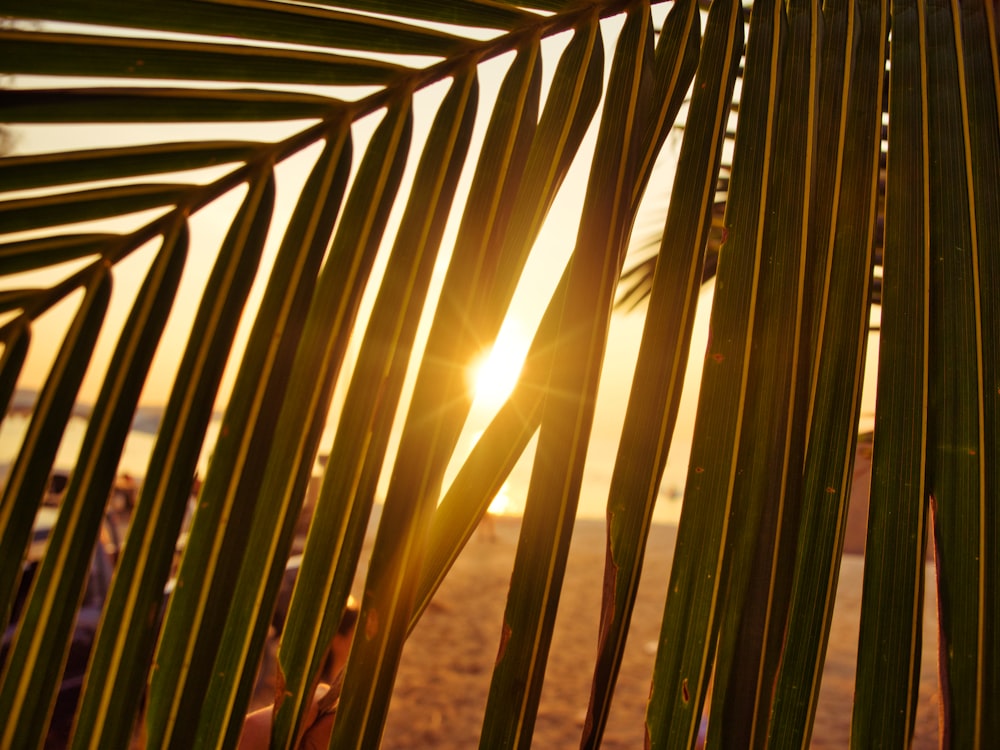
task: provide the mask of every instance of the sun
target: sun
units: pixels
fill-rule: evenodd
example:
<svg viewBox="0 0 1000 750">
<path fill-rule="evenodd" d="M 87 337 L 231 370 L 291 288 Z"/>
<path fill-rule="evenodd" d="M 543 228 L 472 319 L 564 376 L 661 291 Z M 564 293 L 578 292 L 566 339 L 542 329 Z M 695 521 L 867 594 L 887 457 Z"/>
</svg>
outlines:
<svg viewBox="0 0 1000 750">
<path fill-rule="evenodd" d="M 487 512 L 492 515 L 504 515 L 512 510 L 512 500 L 509 493 L 509 483 L 505 482 L 498 493 L 492 500 Z"/>
<path fill-rule="evenodd" d="M 525 339 L 515 328 L 505 327 L 501 332 L 493 348 L 475 361 L 470 368 L 469 379 L 475 399 L 481 404 L 492 407 L 500 406 L 506 401 L 513 389 L 520 374 L 528 347 Z"/>
</svg>

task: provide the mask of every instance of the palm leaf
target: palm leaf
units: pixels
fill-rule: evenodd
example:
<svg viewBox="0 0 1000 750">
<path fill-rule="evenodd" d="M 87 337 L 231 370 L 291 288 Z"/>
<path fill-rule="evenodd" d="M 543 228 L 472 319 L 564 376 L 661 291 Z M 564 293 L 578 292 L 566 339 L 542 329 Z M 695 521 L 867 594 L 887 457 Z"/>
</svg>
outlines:
<svg viewBox="0 0 1000 750">
<path fill-rule="evenodd" d="M 635 147 L 634 131 L 642 132 L 646 123 L 634 116 L 637 101 L 650 89 L 648 67 L 652 62 L 652 37 L 647 9 L 630 12 L 618 42 L 608 84 L 610 88 L 598 135 L 580 231 L 568 271 L 559 329 L 555 339 L 553 363 L 574 363 L 571 367 L 553 366 L 546 385 L 552 394 L 542 405 L 535 467 L 558 466 L 562 469 L 552 473 L 537 468 L 533 471 L 503 625 L 503 635 L 489 695 L 481 745 L 497 747 L 524 746 L 531 738 L 569 545 L 573 519 L 578 501 L 587 439 L 593 416 L 600 361 L 605 347 L 611 298 L 620 270 L 624 247 L 625 228 L 631 224 L 635 204 L 628 186 L 644 154 Z"/>
<path fill-rule="evenodd" d="M 67 511 L 60 514 L 49 543 L 61 551 L 61 555 L 47 555 L 34 577 L 33 592 L 19 622 L 18 635 L 7 666 L 11 675 L 20 675 L 20 680 L 9 679 L 4 683 L 19 704 L 9 712 L 33 716 L 35 721 L 19 723 L 20 735 L 9 738 L 12 744 L 29 746 L 40 743 L 56 698 L 55 691 L 67 658 L 76 611 L 84 594 L 92 554 L 104 520 L 106 503 L 132 419 L 154 352 L 149 332 L 163 328 L 175 296 L 187 250 L 188 227 L 180 222 L 165 239 L 121 335 L 115 358 L 121 366 L 105 382 L 81 449 L 80 460 L 66 493 Z M 67 643 L 63 650 L 42 648 L 44 643 Z"/>
<path fill-rule="evenodd" d="M 926 470 L 930 311 L 927 298 L 931 242 L 927 230 L 928 192 L 907 190 L 908 178 L 915 178 L 926 184 L 929 145 L 922 125 L 926 117 L 926 74 L 922 64 L 922 8 L 894 8 L 893 34 L 905 44 L 891 49 L 890 107 L 893 113 L 907 107 L 907 112 L 890 126 L 889 136 L 909 157 L 898 166 L 893 162 L 888 174 L 886 204 L 886 309 L 883 321 L 885 354 L 911 375 L 893 384 L 891 392 L 883 392 L 876 426 L 881 442 L 874 448 L 871 503 L 864 594 L 871 601 L 862 617 L 858 671 L 858 690 L 862 699 L 855 705 L 853 734 L 861 742 L 905 742 L 910 735 L 915 707 L 916 643 L 920 636 L 919 603 L 923 586 L 923 552 L 929 526 L 925 484 Z M 878 658 L 879 644 L 906 642 L 907 649 L 892 649 L 894 668 L 886 670 Z M 921 90 L 921 97 L 903 96 L 906 90 Z M 874 618 L 868 611 L 879 611 L 885 601 L 884 614 Z M 897 708 L 889 713 L 882 699 Z"/>
<path fill-rule="evenodd" d="M 21 572 L 21 560 L 26 552 L 32 529 L 32 523 L 54 462 L 60 436 L 65 428 L 88 361 L 92 355 L 100 322 L 106 313 L 110 295 L 110 281 L 105 269 L 99 266 L 90 269 L 82 275 L 86 280 L 85 294 L 66 334 L 58 356 L 52 367 L 5 487 L 0 509 L 0 536 L 4 548 L 12 551 L 0 569 L 0 620 L 7 624 L 12 600 Z"/>
<path fill-rule="evenodd" d="M 843 31 L 824 58 L 823 71 L 831 70 L 832 80 L 821 86 L 821 97 L 843 88 L 836 81 L 850 80 L 849 97 L 838 102 L 840 127 L 829 134 L 827 171 L 843 197 L 829 205 L 830 212 L 817 213 L 818 235 L 827 240 L 827 252 L 819 252 L 813 275 L 813 299 L 825 300 L 814 307 L 812 405 L 803 479 L 803 514 L 789 610 L 788 642 L 776 684 L 771 731 L 774 743 L 800 746 L 808 737 L 817 702 L 820 676 L 815 664 L 822 662 L 828 638 L 845 531 L 861 395 L 837 387 L 831 381 L 846 370 L 860 386 L 865 360 L 876 221 L 881 110 L 884 49 L 887 37 L 887 9 L 877 2 L 859 6 L 830 4 L 823 15 L 828 35 L 832 26 Z M 829 329 L 830 320 L 838 320 L 838 330 Z M 858 38 L 856 47 L 847 46 L 847 39 Z"/>
<path fill-rule="evenodd" d="M 163 596 L 196 467 L 200 444 L 208 424 L 216 392 L 246 292 L 248 275 L 238 271 L 257 264 L 273 198 L 273 182 L 266 173 L 249 192 L 224 243 L 194 323 L 193 336 L 180 364 L 179 378 L 184 387 L 174 391 L 172 401 L 168 403 L 129 531 L 128 540 L 120 555 L 121 572 L 114 578 L 88 673 L 88 682 L 94 687 L 84 692 L 77 721 L 76 744 L 117 744 L 127 740 L 142 699 L 142 687 L 156 633 Z M 93 678 L 109 668 L 110 664 L 116 679 Z"/>
<path fill-rule="evenodd" d="M 345 207 L 345 220 L 334 239 L 330 260 L 320 278 L 310 321 L 312 328 L 304 333 L 306 342 L 315 339 L 315 344 L 303 346 L 303 354 L 313 358 L 311 372 L 328 374 L 319 380 L 325 384 L 325 391 L 319 395 L 320 403 L 328 405 L 335 373 L 340 369 L 349 341 L 347 336 L 331 338 L 326 331 L 344 329 L 343 321 L 356 318 L 361 301 L 362 283 L 371 271 L 392 202 L 397 193 L 412 134 L 412 112 L 410 100 L 406 100 L 387 115 L 371 141 L 354 188 Z M 293 694 L 282 705 L 293 720 L 296 705 L 301 706 L 304 689 L 295 689 L 309 684 L 317 666 L 313 660 L 314 651 L 322 652 L 315 642 L 328 643 L 333 633 L 317 633 L 316 611 L 340 613 L 346 601 L 346 592 L 339 598 L 329 592 L 328 575 L 338 568 L 334 562 L 350 559 L 343 551 L 336 557 L 337 546 L 329 541 L 337 538 L 348 507 L 354 522 L 355 536 L 362 538 L 371 506 L 348 496 L 329 510 L 328 495 L 353 486 L 352 478 L 343 477 L 339 470 L 356 464 L 340 459 L 339 444 L 331 453 L 338 458 L 330 465 L 317 505 L 310 538 L 320 542 L 307 543 L 303 567 L 303 592 L 295 591 L 278 665 L 285 682 L 285 692 Z M 363 449 L 352 433 L 346 449 Z M 318 564 L 327 576 L 310 575 L 311 566 Z M 357 249 L 364 252 L 360 258 L 350 257 Z M 322 606 L 327 595 L 336 603 Z M 307 613 L 299 617 L 300 608 L 307 608 Z M 294 651 L 290 657 L 286 655 L 285 648 Z M 311 667 L 307 674 L 301 664 Z M 306 605 L 298 604 L 304 596 Z"/>
<path fill-rule="evenodd" d="M 278 438 L 274 432 L 283 400 L 273 392 L 273 382 L 286 379 L 291 357 L 297 346 L 315 282 L 315 274 L 327 245 L 345 185 L 350 161 L 350 144 L 344 128 L 334 128 L 309 178 L 288 226 L 271 273 L 258 320 L 248 345 L 231 403 L 223 421 L 225 433 L 216 445 L 216 453 L 203 487 L 201 506 L 209 508 L 190 529 L 196 541 L 179 569 L 179 583 L 193 582 L 172 600 L 167 627 L 158 648 L 157 659 L 164 662 L 163 682 L 152 681 L 147 730 L 155 742 L 189 744 L 198 710 L 211 677 L 212 656 L 220 649 L 221 626 L 231 611 L 217 602 L 230 600 L 239 562 L 245 552 L 265 466 L 265 458 Z M 178 711 L 190 712 L 190 720 L 182 723 L 176 736 L 172 733 Z M 253 233 L 254 247 L 263 242 L 263 234 Z M 215 572 L 220 559 L 234 562 Z M 185 634 L 198 631 L 203 637 L 193 640 Z M 229 521 L 220 527 L 219 518 Z M 216 574 L 205 577 L 206 570 Z"/>
<path fill-rule="evenodd" d="M 929 304 L 939 312 L 930 324 L 928 429 L 932 442 L 929 452 L 928 489 L 931 494 L 936 557 L 939 565 L 938 591 L 942 601 L 941 634 L 947 658 L 943 666 L 944 717 L 955 744 L 977 744 L 985 741 L 985 613 L 986 549 L 981 527 L 988 497 L 985 479 L 984 390 L 980 310 L 983 292 L 978 276 L 980 246 L 972 175 L 971 112 L 967 81 L 984 62 L 991 68 L 991 61 L 966 55 L 962 29 L 977 22 L 973 11 L 929 3 L 926 18 L 929 149 L 937 156 L 929 161 L 929 214 L 931 247 L 938 248 L 931 261 Z M 964 580 L 967 585 L 954 588 L 953 580 Z"/>
<path fill-rule="evenodd" d="M 286 560 L 295 545 L 306 548 L 278 656 L 272 743 L 294 747 L 329 640 L 362 567 L 361 634 L 351 651 L 333 742 L 369 748 L 381 740 L 404 644 L 510 471 L 538 436 L 504 619 L 493 624 L 500 647 L 481 731 L 484 747 L 531 744 L 594 420 L 594 407 L 615 301 L 646 317 L 608 499 L 607 568 L 584 746 L 599 746 L 609 716 L 658 491 L 676 425 L 694 315 L 701 282 L 714 278 L 711 318 L 688 475 L 645 722 L 651 747 L 695 745 L 707 713 L 710 741 L 739 747 L 809 743 L 839 572 L 869 328 L 881 328 L 871 496 L 852 742 L 904 746 L 913 735 L 927 537 L 934 541 L 942 646 L 943 742 L 973 748 L 996 735 L 1000 641 L 998 470 L 1000 47 L 994 3 L 926 0 L 799 2 L 502 1 L 268 0 L 6 1 L 0 39 L 2 147 L 15 149 L 0 162 L 0 402 L 8 408 L 23 387 L 39 390 L 0 498 L 0 609 L 12 613 L 38 508 L 77 404 L 97 399 L 32 592 L 5 642 L 0 690 L 3 746 L 43 746 L 92 550 L 134 411 L 154 393 L 166 404 L 92 654 L 71 743 L 76 747 L 125 747 L 141 735 L 151 747 L 234 747 L 248 707 Z M 493 344 L 541 257 L 552 279 L 521 380 L 466 457 L 458 453 L 474 404 L 464 380 L 470 362 Z M 664 228 L 626 261 L 634 226 Z M 314 505 L 309 487 L 318 454 L 329 454 Z M 181 561 L 175 546 L 190 503 L 195 512 Z M 369 519 L 382 491 L 381 521 L 365 558 Z M 192 478 L 212 453 L 200 494 L 191 498 Z M 555 242 L 545 233 L 551 221 L 567 221 Z M 297 537 L 303 508 L 310 533 Z"/>
</svg>

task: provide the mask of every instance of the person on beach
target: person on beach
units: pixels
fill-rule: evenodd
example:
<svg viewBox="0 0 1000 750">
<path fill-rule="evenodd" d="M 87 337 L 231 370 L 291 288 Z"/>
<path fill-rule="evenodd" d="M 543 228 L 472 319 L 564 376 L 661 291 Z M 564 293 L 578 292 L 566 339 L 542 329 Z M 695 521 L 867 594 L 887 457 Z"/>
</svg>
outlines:
<svg viewBox="0 0 1000 750">
<path fill-rule="evenodd" d="M 332 639 L 319 673 L 320 682 L 316 687 L 312 703 L 306 712 L 303 721 L 304 732 L 296 746 L 299 750 L 325 750 L 328 746 L 339 701 L 341 680 L 356 627 L 359 611 L 358 602 L 350 596 L 337 630 Z M 270 705 L 246 715 L 238 746 L 238 750 L 265 750 L 270 747 L 271 729 L 274 707 Z"/>
</svg>

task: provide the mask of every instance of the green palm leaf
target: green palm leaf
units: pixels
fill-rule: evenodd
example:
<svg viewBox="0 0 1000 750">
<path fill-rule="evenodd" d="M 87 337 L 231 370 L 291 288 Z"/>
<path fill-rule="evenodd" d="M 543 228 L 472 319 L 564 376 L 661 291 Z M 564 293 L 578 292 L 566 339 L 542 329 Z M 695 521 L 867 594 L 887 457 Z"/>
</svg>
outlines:
<svg viewBox="0 0 1000 750">
<path fill-rule="evenodd" d="M 115 357 L 120 366 L 105 382 L 81 449 L 80 460 L 66 493 L 67 511 L 60 514 L 49 543 L 61 553 L 46 556 L 34 578 L 32 596 L 20 619 L 18 636 L 6 667 L 12 677 L 4 682 L 5 700 L 18 703 L 7 711 L 35 717 L 33 721 L 17 724 L 20 734 L 6 738 L 14 745 L 32 746 L 41 742 L 55 699 L 55 689 L 64 668 L 77 608 L 83 596 L 93 552 L 105 515 L 106 502 L 132 419 L 154 353 L 152 332 L 163 328 L 176 292 L 187 249 L 188 228 L 181 223 L 166 238 L 122 333 Z M 45 644 L 66 642 L 64 650 L 45 648 Z"/>
<path fill-rule="evenodd" d="M 66 334 L 58 356 L 49 374 L 16 459 L 6 483 L 0 509 L 0 536 L 5 550 L 11 550 L 0 570 L 0 620 L 7 624 L 12 600 L 21 572 L 21 563 L 31 535 L 32 523 L 54 462 L 60 436 L 65 428 L 87 364 L 93 352 L 97 332 L 106 313 L 110 294 L 110 280 L 104 268 L 97 266 L 82 275 L 86 280 L 85 295 Z M 17 360 L 17 348 L 13 347 L 14 364 Z"/>
<path fill-rule="evenodd" d="M 328 644 L 350 593 L 361 598 L 360 634 L 348 659 L 333 744 L 372 748 L 382 737 L 406 640 L 513 468 L 538 438 L 503 620 L 492 624 L 499 647 L 481 730 L 482 746 L 530 746 L 550 652 L 570 543 L 595 429 L 595 406 L 613 318 L 627 305 L 646 320 L 630 390 L 611 394 L 623 422 L 607 502 L 607 558 L 594 663 L 583 746 L 599 747 L 609 720 L 655 509 L 683 398 L 699 400 L 672 570 L 653 572 L 666 598 L 644 729 L 651 747 L 692 747 L 706 724 L 713 744 L 803 747 L 810 742 L 839 577 L 859 419 L 868 337 L 877 329 L 880 360 L 852 743 L 906 746 L 914 733 L 928 539 L 933 543 L 941 644 L 942 742 L 977 747 L 998 734 L 1000 514 L 1000 305 L 1000 41 L 994 3 L 933 0 L 648 1 L 213 0 L 5 2 L 0 39 L 2 149 L 0 186 L 0 404 L 21 408 L 23 388 L 38 392 L 16 441 L 13 412 L 0 423 L 8 466 L 0 499 L 0 609 L 11 619 L 0 661 L 1 746 L 44 746 L 90 558 L 136 409 L 152 400 L 165 405 L 97 634 L 70 741 L 74 747 L 234 747 L 242 730 L 289 553 L 305 549 L 278 653 L 272 744 L 295 747 Z M 532 299 L 537 326 L 521 379 L 466 456 L 463 439 L 480 415 L 465 378 L 470 365 L 517 316 L 541 262 L 549 291 Z M 27 554 L 57 455 L 73 454 L 73 472 L 40 562 Z M 682 395 L 697 302 L 703 281 L 714 277 L 710 331 L 699 393 Z M 645 226 L 663 227 L 662 236 L 630 260 L 625 251 Z M 94 402 L 82 443 L 69 445 L 83 403 Z M 188 506 L 194 511 L 182 558 L 175 560 Z M 191 481 L 211 455 L 198 496 Z"/>
<path fill-rule="evenodd" d="M 194 323 L 193 335 L 181 360 L 177 389 L 167 406 L 130 528 L 128 539 L 121 553 L 119 574 L 114 578 L 88 673 L 88 685 L 79 710 L 75 740 L 77 746 L 117 745 L 127 740 L 141 701 L 162 600 L 199 452 L 243 300 L 248 290 L 246 270 L 258 262 L 273 199 L 273 183 L 269 175 L 263 175 L 249 192 L 222 249 Z"/>
<path fill-rule="evenodd" d="M 329 260 L 318 282 L 309 329 L 304 332 L 303 357 L 311 362 L 303 371 L 324 374 L 319 380 L 323 388 L 317 396 L 318 402 L 328 409 L 332 384 L 341 366 L 349 342 L 347 336 L 330 337 L 327 331 L 345 329 L 344 320 L 354 320 L 360 306 L 363 280 L 370 274 L 392 202 L 396 197 L 412 134 L 412 103 L 407 99 L 386 116 L 372 140 L 345 209 L 346 220 L 334 239 Z M 348 495 L 331 509 L 328 495 L 353 486 L 352 478 L 344 478 L 338 470 L 351 464 L 338 458 L 330 467 L 319 498 L 310 537 L 321 541 L 306 545 L 306 557 L 303 561 L 303 588 L 295 593 L 286 627 L 289 634 L 282 642 L 279 666 L 285 676 L 286 691 L 293 694 L 282 704 L 290 721 L 294 718 L 295 706 L 301 708 L 304 684 L 308 686 L 317 666 L 312 658 L 318 643 L 328 643 L 333 632 L 300 634 L 299 629 L 317 628 L 316 612 L 340 613 L 346 601 L 346 588 L 342 584 L 340 597 L 330 594 L 335 604 L 322 605 L 329 592 L 328 578 L 348 556 L 329 541 L 337 537 L 348 507 L 354 520 L 354 537 L 362 538 L 371 506 Z M 315 563 L 327 574 L 320 578 L 317 574 L 311 589 L 309 571 Z M 307 614 L 299 618 L 299 600 L 305 597 Z M 351 439 L 348 446 L 360 449 L 359 441 Z M 335 627 L 339 618 L 331 617 L 333 624 L 325 623 L 327 628 Z M 336 444 L 332 455 L 341 455 Z M 317 554 L 321 556 L 317 564 L 312 561 Z M 285 648 L 294 652 L 286 657 Z"/>
<path fill-rule="evenodd" d="M 356 401 L 371 404 L 369 423 L 361 434 L 371 433 L 374 451 L 365 458 L 365 473 L 382 464 L 391 416 L 398 404 L 409 357 L 416 332 L 417 310 L 423 305 L 428 289 L 432 268 L 440 248 L 445 219 L 455 194 L 459 172 L 470 141 L 479 84 L 472 69 L 457 76 L 436 114 L 415 178 L 417 183 L 435 187 L 427 195 L 413 194 L 408 202 L 387 271 L 359 357 L 359 372 L 367 378 Z M 412 589 L 398 588 L 394 578 L 414 574 L 407 556 L 411 543 L 405 536 L 419 526 L 421 510 L 387 498 L 383 524 L 378 533 L 389 535 L 390 542 L 381 548 L 385 556 L 373 556 L 370 564 L 375 584 L 364 601 L 359 623 L 370 636 L 353 651 L 348 667 L 370 673 L 370 667 L 354 667 L 369 660 L 387 664 L 379 677 L 393 675 L 407 619 L 396 612 L 406 612 L 407 602 L 396 597 L 412 595 Z M 355 710 L 367 720 L 355 723 L 340 722 L 335 730 L 344 744 L 362 747 L 380 735 L 387 705 L 388 691 L 373 681 L 369 684 L 347 683 L 343 699 L 346 711 Z M 402 556 L 388 552 L 395 548 L 393 534 L 401 534 Z M 380 582 L 379 567 L 386 570 Z"/>
<path fill-rule="evenodd" d="M 153 88 L 84 88 L 20 90 L 6 92 L 2 106 L 5 118 L 12 123 L 179 123 L 302 120 L 321 117 L 336 109 L 336 103 L 328 98 L 311 94 L 253 89 L 224 89 L 172 88 L 164 86 Z"/>
<path fill-rule="evenodd" d="M 182 590 L 172 601 L 167 624 L 155 658 L 165 666 L 151 683 L 151 701 L 146 728 L 155 743 L 190 745 L 200 706 L 211 678 L 213 659 L 218 650 L 229 608 L 218 603 L 229 601 L 241 558 L 247 547 L 267 456 L 278 436 L 274 432 L 283 400 L 274 394 L 274 381 L 285 381 L 292 353 L 296 350 L 315 282 L 315 273 L 328 242 L 343 193 L 351 157 L 350 143 L 344 128 L 334 128 L 309 178 L 278 252 L 254 331 L 251 335 L 231 403 L 223 421 L 225 433 L 218 443 L 199 501 L 207 509 L 192 526 L 192 552 L 184 557 L 178 575 Z M 243 240 L 256 251 L 262 247 L 273 196 L 267 194 L 267 210 L 257 214 L 265 223 L 250 228 L 253 234 Z M 178 711 L 190 718 L 176 725 Z M 259 556 L 250 557 L 247 565 L 260 564 Z M 191 631 L 203 634 L 198 640 L 186 637 Z M 220 559 L 232 562 L 218 570 Z"/>
<path fill-rule="evenodd" d="M 927 9 L 928 148 L 937 156 L 929 161 L 929 209 L 931 256 L 929 305 L 937 311 L 930 326 L 928 428 L 932 443 L 929 451 L 928 488 L 931 495 L 936 555 L 941 573 L 937 583 L 944 606 L 941 617 L 943 643 L 947 644 L 944 678 L 945 720 L 956 744 L 975 745 L 985 741 L 985 627 L 986 548 L 981 528 L 988 492 L 985 480 L 984 390 L 980 310 L 983 291 L 978 276 L 979 255 L 984 249 L 979 244 L 970 137 L 970 105 L 967 81 L 986 60 L 965 56 L 963 29 L 978 22 L 971 11 L 930 3 Z M 966 585 L 953 589 L 952 580 L 964 580 Z"/>
<path fill-rule="evenodd" d="M 854 383 L 861 385 L 866 347 L 875 238 L 880 138 L 884 48 L 887 36 L 887 9 L 875 1 L 855 8 L 848 4 L 828 8 L 824 15 L 828 35 L 832 26 L 843 30 L 824 55 L 823 71 L 831 70 L 831 79 L 821 87 L 821 99 L 843 88 L 836 81 L 851 81 L 848 99 L 839 101 L 841 127 L 828 135 L 826 171 L 843 196 L 829 206 L 830 212 L 815 216 L 819 237 L 826 237 L 827 252 L 818 251 L 813 270 L 813 299 L 825 302 L 815 305 L 813 315 L 813 395 L 803 481 L 803 514 L 789 610 L 788 642 L 778 676 L 773 708 L 772 743 L 801 746 L 808 736 L 818 697 L 820 675 L 815 665 L 822 662 L 827 643 L 845 531 L 861 395 L 836 387 L 833 381 L 844 372 L 853 372 Z M 852 49 L 845 44 L 857 34 L 858 44 Z M 833 330 L 828 321 L 839 321 Z"/>
<path fill-rule="evenodd" d="M 894 9 L 893 34 L 905 44 L 891 48 L 890 110 L 897 112 L 906 107 L 905 115 L 891 126 L 889 136 L 910 156 L 888 172 L 886 211 L 885 345 L 883 351 L 910 376 L 896 380 L 890 391 L 880 392 L 880 408 L 876 425 L 881 441 L 874 449 L 871 504 L 864 591 L 869 603 L 862 617 L 857 689 L 862 699 L 855 706 L 853 734 L 861 742 L 905 742 L 911 732 L 915 707 L 916 645 L 920 636 L 920 602 L 923 586 L 923 554 L 929 525 L 926 495 L 926 470 L 930 311 L 927 298 L 931 242 L 927 231 L 928 191 L 907 190 L 908 178 L 915 178 L 926 185 L 929 153 L 924 124 L 926 117 L 926 73 L 922 63 L 921 8 Z M 903 642 L 907 648 L 891 650 L 893 666 L 886 669 L 878 655 L 881 646 Z M 920 97 L 902 95 L 913 90 L 922 92 Z M 883 700 L 896 708 L 889 712 Z M 880 617 L 867 614 L 884 610 Z"/>
</svg>

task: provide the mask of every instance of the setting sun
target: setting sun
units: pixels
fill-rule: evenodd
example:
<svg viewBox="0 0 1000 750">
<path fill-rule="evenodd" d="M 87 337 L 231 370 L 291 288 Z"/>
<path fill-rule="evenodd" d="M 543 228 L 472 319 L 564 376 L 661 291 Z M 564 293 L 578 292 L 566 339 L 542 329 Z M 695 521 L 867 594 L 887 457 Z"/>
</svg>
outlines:
<svg viewBox="0 0 1000 750">
<path fill-rule="evenodd" d="M 505 482 L 498 493 L 491 502 L 487 512 L 493 515 L 503 515 L 513 510 L 512 501 L 509 492 L 509 483 Z"/>
<path fill-rule="evenodd" d="M 502 404 L 511 393 L 519 376 L 527 350 L 527 342 L 515 329 L 505 328 L 500 334 L 492 350 L 477 360 L 470 369 L 469 381 L 476 399 L 485 405 L 494 407 Z"/>
</svg>

